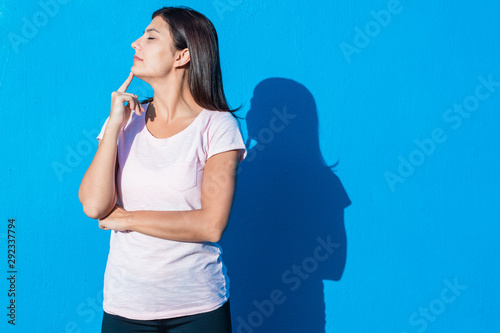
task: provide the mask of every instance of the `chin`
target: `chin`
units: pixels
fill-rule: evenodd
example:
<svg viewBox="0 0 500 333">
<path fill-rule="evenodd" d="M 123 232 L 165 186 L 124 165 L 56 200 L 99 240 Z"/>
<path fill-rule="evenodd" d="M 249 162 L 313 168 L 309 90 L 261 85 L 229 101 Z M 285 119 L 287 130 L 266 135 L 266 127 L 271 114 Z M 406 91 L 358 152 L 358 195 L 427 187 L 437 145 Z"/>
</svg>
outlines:
<svg viewBox="0 0 500 333">
<path fill-rule="evenodd" d="M 138 78 L 145 81 L 145 80 L 147 76 L 143 73 L 142 72 L 135 69 L 134 66 L 132 66 L 131 71 L 133 73 L 134 77 Z"/>
<path fill-rule="evenodd" d="M 133 73 L 135 77 L 140 77 L 141 75 L 141 73 L 136 70 L 135 66 L 134 64 L 131 68 L 131 72 Z"/>
</svg>

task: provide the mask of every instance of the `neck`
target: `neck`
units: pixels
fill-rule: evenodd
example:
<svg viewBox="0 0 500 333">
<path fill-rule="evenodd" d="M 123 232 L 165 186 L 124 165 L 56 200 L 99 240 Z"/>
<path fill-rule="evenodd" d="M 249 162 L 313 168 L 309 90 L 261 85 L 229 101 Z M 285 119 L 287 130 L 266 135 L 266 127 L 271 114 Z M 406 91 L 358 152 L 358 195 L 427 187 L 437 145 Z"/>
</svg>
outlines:
<svg viewBox="0 0 500 333">
<path fill-rule="evenodd" d="M 152 102 L 156 120 L 168 122 L 176 119 L 195 116 L 199 114 L 203 108 L 196 103 L 190 91 L 187 75 L 187 71 L 182 71 L 176 76 L 170 76 L 162 80 L 151 82 L 150 83 L 154 91 L 154 100 Z"/>
</svg>

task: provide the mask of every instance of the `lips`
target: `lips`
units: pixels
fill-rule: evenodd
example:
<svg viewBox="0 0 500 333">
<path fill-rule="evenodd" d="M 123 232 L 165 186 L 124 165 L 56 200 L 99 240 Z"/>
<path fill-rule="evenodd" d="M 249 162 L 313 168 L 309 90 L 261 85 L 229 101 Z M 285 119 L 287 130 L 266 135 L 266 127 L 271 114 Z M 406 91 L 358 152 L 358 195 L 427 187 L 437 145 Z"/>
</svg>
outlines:
<svg viewBox="0 0 500 333">
<path fill-rule="evenodd" d="M 142 61 L 143 59 L 140 58 L 136 56 L 134 56 L 134 60 Z"/>
</svg>

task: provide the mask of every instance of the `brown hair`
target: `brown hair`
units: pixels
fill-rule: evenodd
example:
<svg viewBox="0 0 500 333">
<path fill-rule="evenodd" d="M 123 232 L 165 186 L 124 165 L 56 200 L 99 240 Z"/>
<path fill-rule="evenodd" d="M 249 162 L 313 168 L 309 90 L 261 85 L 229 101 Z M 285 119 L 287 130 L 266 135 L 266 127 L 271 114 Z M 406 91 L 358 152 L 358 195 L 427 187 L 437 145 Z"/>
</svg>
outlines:
<svg viewBox="0 0 500 333">
<path fill-rule="evenodd" d="M 190 54 L 190 62 L 188 65 L 188 83 L 194 99 L 200 106 L 206 109 L 213 110 L 233 112 L 238 110 L 239 108 L 231 110 L 227 102 L 223 88 L 219 54 L 218 37 L 214 26 L 210 20 L 202 14 L 188 7 L 164 7 L 154 12 L 152 16 L 152 19 L 159 15 L 166 21 L 170 29 L 176 50 L 182 50 L 188 47 Z M 141 103 L 151 102 L 155 97 L 151 97 Z"/>
</svg>

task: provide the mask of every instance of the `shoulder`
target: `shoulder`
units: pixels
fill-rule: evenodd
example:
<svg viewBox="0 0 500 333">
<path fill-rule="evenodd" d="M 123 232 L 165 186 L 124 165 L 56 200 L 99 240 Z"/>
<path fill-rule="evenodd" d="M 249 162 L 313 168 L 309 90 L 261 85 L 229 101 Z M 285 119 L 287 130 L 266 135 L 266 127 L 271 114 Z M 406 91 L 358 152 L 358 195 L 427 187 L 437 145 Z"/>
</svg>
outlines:
<svg viewBox="0 0 500 333">
<path fill-rule="evenodd" d="M 210 127 L 229 126 L 234 127 L 232 126 L 238 127 L 238 122 L 237 120 L 231 112 L 223 111 L 205 110 L 205 111 L 207 115 L 208 124 Z"/>
</svg>

